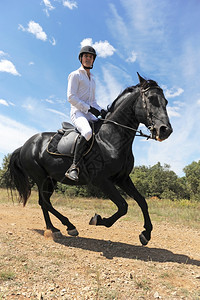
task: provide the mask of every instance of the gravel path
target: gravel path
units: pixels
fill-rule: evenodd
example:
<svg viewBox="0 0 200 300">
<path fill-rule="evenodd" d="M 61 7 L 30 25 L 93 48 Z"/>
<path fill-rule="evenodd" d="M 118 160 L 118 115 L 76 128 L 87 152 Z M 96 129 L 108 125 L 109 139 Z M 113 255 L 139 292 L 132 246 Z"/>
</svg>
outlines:
<svg viewBox="0 0 200 300">
<path fill-rule="evenodd" d="M 40 207 L 28 205 L 25 209 L 20 205 L 0 204 L 0 299 L 80 299 L 189 299 L 200 299 L 200 233 L 195 230 L 165 223 L 154 223 L 154 229 L 150 243 L 145 247 L 141 246 L 138 237 L 142 228 L 142 223 L 120 219 L 112 228 L 97 227 L 88 225 L 91 216 L 88 212 L 76 211 L 74 209 L 68 210 L 67 215 L 76 226 L 79 231 L 79 237 L 69 237 L 63 225 L 53 218 L 53 223 L 62 231 L 62 238 L 52 238 L 51 234 L 44 237 L 44 221 Z M 59 211 L 66 215 L 66 208 L 60 206 Z"/>
</svg>

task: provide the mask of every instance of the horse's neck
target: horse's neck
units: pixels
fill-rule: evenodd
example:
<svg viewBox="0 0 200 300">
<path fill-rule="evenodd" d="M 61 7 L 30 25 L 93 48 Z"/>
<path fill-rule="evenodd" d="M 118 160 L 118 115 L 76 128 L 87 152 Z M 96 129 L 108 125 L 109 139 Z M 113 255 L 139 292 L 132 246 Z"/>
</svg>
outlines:
<svg viewBox="0 0 200 300">
<path fill-rule="evenodd" d="M 133 131 L 137 129 L 139 125 L 138 121 L 136 119 L 135 114 L 135 110 L 134 112 L 136 100 L 138 97 L 138 92 L 133 92 L 131 93 L 127 93 L 127 95 L 125 95 L 118 99 L 118 103 L 116 103 L 116 106 L 112 113 L 108 116 L 108 123 L 110 119 L 111 123 L 112 121 L 116 122 L 121 125 L 129 127 L 133 129 Z"/>
<path fill-rule="evenodd" d="M 132 144 L 139 124 L 135 118 L 134 113 L 134 98 L 131 98 L 131 95 L 128 95 L 129 99 L 124 97 L 124 99 L 119 99 L 115 106 L 114 110 L 109 115 L 106 119 L 107 120 L 102 126 L 99 132 L 99 138 L 103 141 L 108 145 L 110 149 L 114 149 L 115 153 L 117 152 L 119 155 L 119 152 L 129 151 L 132 147 Z"/>
</svg>

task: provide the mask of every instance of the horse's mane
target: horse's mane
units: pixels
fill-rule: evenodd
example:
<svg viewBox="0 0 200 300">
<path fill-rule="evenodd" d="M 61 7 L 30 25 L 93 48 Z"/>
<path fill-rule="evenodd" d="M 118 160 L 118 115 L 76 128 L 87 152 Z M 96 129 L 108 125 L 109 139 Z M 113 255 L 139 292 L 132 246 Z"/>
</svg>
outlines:
<svg viewBox="0 0 200 300">
<path fill-rule="evenodd" d="M 129 87 L 128 87 L 118 95 L 116 99 L 112 102 L 113 103 L 109 105 L 107 109 L 109 111 L 107 112 L 112 112 L 114 107 L 115 107 L 115 105 L 119 98 L 120 98 L 126 94 L 128 93 L 132 93 L 135 87 L 136 86 L 131 86 Z"/>
<path fill-rule="evenodd" d="M 108 106 L 107 110 L 108 112 L 112 112 L 115 106 L 115 105 L 119 98 L 120 98 L 126 94 L 128 93 L 132 93 L 135 88 L 140 87 L 145 90 L 146 89 L 149 87 L 158 87 L 158 85 L 156 81 L 149 79 L 148 81 L 147 79 L 145 80 L 141 83 L 140 83 L 135 86 L 131 86 L 126 88 L 125 90 L 121 92 L 113 102 L 113 103 Z"/>
</svg>

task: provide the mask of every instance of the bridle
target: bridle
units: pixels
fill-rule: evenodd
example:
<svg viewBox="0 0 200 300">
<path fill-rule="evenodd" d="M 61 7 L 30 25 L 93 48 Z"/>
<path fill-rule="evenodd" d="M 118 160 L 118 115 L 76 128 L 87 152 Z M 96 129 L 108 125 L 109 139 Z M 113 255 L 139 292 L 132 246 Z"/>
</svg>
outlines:
<svg viewBox="0 0 200 300">
<path fill-rule="evenodd" d="M 114 124 L 118 126 L 135 132 L 136 134 L 136 136 L 145 137 L 148 139 L 155 139 L 154 132 L 154 123 L 153 118 L 155 118 L 161 121 L 158 117 L 153 114 L 150 110 L 147 99 L 149 98 L 144 94 L 151 89 L 158 89 L 162 91 L 162 90 L 159 86 L 155 86 L 151 87 L 150 86 L 145 89 L 140 89 L 140 93 L 142 98 L 143 106 L 143 108 L 146 108 L 147 115 L 147 119 L 148 119 L 150 124 L 152 124 L 147 128 L 150 130 L 151 134 L 149 135 L 144 134 L 142 131 L 143 130 L 137 130 L 131 127 L 124 125 L 112 120 L 106 119 L 101 118 L 102 121 Z"/>
<path fill-rule="evenodd" d="M 156 89 L 162 91 L 163 93 L 163 91 L 158 85 L 156 86 L 150 86 L 145 89 L 140 89 L 143 105 L 144 110 L 146 107 L 146 111 L 147 119 L 151 125 L 147 127 L 150 131 L 152 135 L 152 139 L 155 139 L 154 135 L 154 131 L 155 127 L 154 128 L 155 122 L 154 124 L 153 118 L 158 120 L 162 122 L 162 120 L 154 114 L 152 112 L 148 104 L 149 101 L 147 101 L 148 98 L 145 93 L 148 91 L 152 89 Z"/>
</svg>

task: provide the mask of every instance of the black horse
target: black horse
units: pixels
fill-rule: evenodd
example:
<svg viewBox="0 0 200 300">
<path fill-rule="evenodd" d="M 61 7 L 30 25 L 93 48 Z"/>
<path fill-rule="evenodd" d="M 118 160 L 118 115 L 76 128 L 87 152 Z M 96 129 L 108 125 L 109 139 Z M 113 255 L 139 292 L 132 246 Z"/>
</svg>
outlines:
<svg viewBox="0 0 200 300">
<path fill-rule="evenodd" d="M 37 134 L 32 137 L 20 148 L 14 151 L 10 158 L 9 169 L 12 181 L 19 193 L 21 199 L 25 205 L 31 193 L 31 189 L 30 178 L 37 185 L 39 193 L 39 203 L 42 209 L 47 229 L 50 229 L 53 233 L 60 232 L 53 225 L 50 219 L 49 212 L 56 216 L 67 228 L 68 234 L 74 236 L 78 235 L 76 228 L 67 218 L 54 209 L 50 201 L 50 198 L 58 181 L 68 185 L 86 185 L 90 183 L 99 188 L 116 204 L 118 211 L 108 218 L 104 218 L 96 214 L 90 221 L 90 225 L 100 225 L 108 227 L 112 226 L 119 218 L 127 213 L 128 206 L 126 201 L 120 194 L 116 186 L 120 187 L 129 196 L 135 199 L 142 211 L 144 218 L 144 226 L 145 230 L 140 234 L 140 240 L 143 245 L 147 244 L 151 237 L 152 225 L 148 211 L 148 206 L 145 199 L 136 189 L 129 176 L 134 164 L 134 158 L 132 152 L 132 144 L 136 134 L 139 124 L 142 123 L 149 129 L 151 133 L 150 137 L 156 140 L 162 141 L 169 137 L 172 132 L 172 128 L 168 118 L 166 108 L 167 102 L 162 90 L 155 81 L 145 79 L 138 75 L 140 82 L 138 85 L 129 87 L 123 91 L 111 105 L 108 109 L 105 119 L 98 121 L 102 123 L 97 134 L 95 134 L 92 148 L 83 158 L 79 165 L 80 169 L 79 182 L 74 183 L 63 175 L 70 166 L 72 162 L 72 157 L 50 155 L 47 149 L 47 145 L 55 132 L 46 132 Z"/>
</svg>

